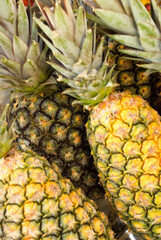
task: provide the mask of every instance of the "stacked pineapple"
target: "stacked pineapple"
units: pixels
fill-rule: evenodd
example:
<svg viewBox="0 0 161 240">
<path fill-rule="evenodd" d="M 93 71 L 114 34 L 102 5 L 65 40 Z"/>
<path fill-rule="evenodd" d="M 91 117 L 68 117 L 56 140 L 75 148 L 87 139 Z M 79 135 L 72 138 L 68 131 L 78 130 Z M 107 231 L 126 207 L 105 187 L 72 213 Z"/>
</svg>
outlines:
<svg viewBox="0 0 161 240">
<path fill-rule="evenodd" d="M 98 174 L 93 164 L 93 159 L 90 153 L 89 146 L 86 139 L 85 126 L 84 126 L 87 116 L 87 112 L 83 111 L 81 106 L 77 104 L 73 106 L 73 98 L 66 95 L 62 94 L 62 88 L 65 87 L 55 81 L 56 77 L 55 73 L 50 66 L 46 64 L 46 59 L 51 57 L 45 54 L 41 57 L 38 56 L 34 65 L 36 70 L 34 73 L 34 69 L 30 69 L 29 74 L 30 82 L 26 79 L 22 71 L 22 75 L 18 76 L 12 83 L 10 80 L 8 87 L 13 88 L 7 119 L 10 126 L 13 122 L 13 127 L 17 136 L 16 141 L 20 150 L 24 151 L 31 149 L 40 155 L 44 156 L 52 163 L 56 164 L 63 176 L 72 180 L 72 181 L 76 187 L 81 187 L 87 195 L 87 196 L 96 201 L 98 207 L 110 215 L 110 218 L 113 223 L 113 228 L 118 232 L 122 231 L 125 227 L 125 224 L 121 223 L 118 217 L 109 204 L 108 200 L 105 200 L 104 191 L 99 182 Z M 25 62 L 20 63 L 22 70 L 30 59 L 30 58 L 36 54 L 32 52 L 29 56 L 26 56 Z M 6 84 L 7 72 L 5 74 L 0 76 L 5 79 L 2 83 Z M 41 40 L 36 39 L 39 43 L 40 47 L 40 52 L 42 47 Z M 41 79 L 39 76 L 39 70 L 42 71 L 42 68 L 45 73 L 40 73 Z M 86 30 L 86 21 L 82 27 Z M 23 31 L 28 31 L 27 27 L 23 27 Z M 40 64 L 39 59 L 43 62 L 43 68 Z M 37 39 L 37 28 L 35 29 L 35 34 Z M 32 85 L 31 82 L 34 75 L 35 78 Z M 32 50 L 29 42 L 28 49 Z M 5 93 L 8 93 L 8 89 L 6 89 Z M 37 65 L 39 68 L 37 71 Z M 15 87 L 15 82 L 17 83 Z"/>
<path fill-rule="evenodd" d="M 114 206 L 132 230 L 139 234 L 144 239 L 161 239 L 161 211 L 160 202 L 161 186 L 160 181 L 161 169 L 160 165 L 161 139 L 160 130 L 161 126 L 160 117 L 149 105 L 145 100 L 129 91 L 119 92 L 116 82 L 118 75 L 114 73 L 113 68 L 107 69 L 108 54 L 106 55 L 104 49 L 104 37 L 96 41 L 96 27 L 87 30 L 84 8 L 79 8 L 76 19 L 68 0 L 63 0 L 55 4 L 53 11 L 46 7 L 42 8 L 38 1 L 36 1 L 49 27 L 39 19 L 35 20 L 46 35 L 41 34 L 41 37 L 51 50 L 53 54 L 44 46 L 38 36 L 35 22 L 31 23 L 31 17 L 26 12 L 21 0 L 16 7 L 15 1 L 7 1 L 1 0 L 6 11 L 2 10 L 0 43 L 1 59 L 0 75 L 1 83 L 4 93 L 1 97 L 4 101 L 11 97 L 11 103 L 7 116 L 8 126 L 11 125 L 18 136 L 15 140 L 16 147 L 14 147 L 8 152 L 10 145 L 7 141 L 6 130 L 2 131 L 5 135 L 0 162 L 0 190 L 2 194 L 0 198 L 0 238 L 5 239 L 73 239 L 113 239 L 106 217 L 96 210 L 96 206 L 87 199 L 84 194 L 74 188 L 70 181 L 64 179 L 58 172 L 63 171 L 78 185 L 82 186 L 82 179 L 85 175 L 84 186 L 87 181 L 87 188 L 90 184 L 94 167 L 90 168 L 90 153 L 86 137 L 82 134 L 86 120 L 86 115 L 80 107 L 80 103 L 90 112 L 86 126 L 88 138 L 101 181 Z M 119 1 L 110 0 L 106 2 L 95 0 L 93 4 L 95 14 L 100 18 L 94 18 L 112 38 L 138 50 L 117 49 L 124 54 L 129 54 L 142 63 L 147 59 L 147 64 L 140 64 L 140 67 L 148 68 L 150 72 L 160 71 L 159 30 L 160 22 L 157 17 L 160 13 L 154 1 L 152 7 L 154 22 L 139 0 Z M 59 80 L 70 86 L 63 92 L 71 96 L 62 95 L 62 85 L 58 83 L 55 71 L 60 72 Z M 114 36 L 107 30 L 117 31 L 120 19 L 124 18 L 119 26 L 119 31 L 128 34 L 124 36 Z M 118 7 L 118 19 L 110 21 Z M 53 163 L 53 167 L 42 157 L 40 155 L 44 156 Z M 141 24 L 138 19 L 144 21 Z M 95 174 L 97 187 L 98 182 Z M 84 170 L 89 167 L 88 172 Z M 136 24 L 139 30 L 137 33 Z"/>
<path fill-rule="evenodd" d="M 59 81 L 65 82 L 70 88 L 64 91 L 77 99 L 72 103 L 77 103 L 81 104 L 90 111 L 88 121 L 86 125 L 88 138 L 101 181 L 108 196 L 119 213 L 131 229 L 144 239 L 152 239 L 159 240 L 161 237 L 161 183 L 160 179 L 161 173 L 160 155 L 161 153 L 161 128 L 160 117 L 156 111 L 142 98 L 128 91 L 118 92 L 115 85 L 115 75 L 113 75 L 113 69 L 107 71 L 107 55 L 102 62 L 104 49 L 103 51 L 104 38 L 97 42 L 95 36 L 95 28 L 85 33 L 71 24 L 73 17 L 66 1 L 62 1 L 63 4 L 57 3 L 53 11 L 45 7 L 41 9 L 48 24 L 48 26 L 38 19 L 36 21 L 47 37 L 42 36 L 42 38 L 52 51 L 53 55 L 58 60 L 53 59 L 49 61 L 49 64 L 60 73 Z M 152 19 L 148 12 L 139 0 L 131 0 L 117 1 L 113 0 L 103 1 L 99 0 L 91 1 L 85 1 L 91 4 L 96 15 L 93 19 L 101 25 L 103 32 L 108 34 L 113 39 L 134 49 L 130 50 L 126 49 L 120 50 L 123 54 L 128 54 L 138 61 L 143 62 L 138 66 L 148 69 L 153 72 L 157 72 L 161 70 L 160 35 L 160 10 L 157 6 L 154 0 L 152 0 Z M 78 34 L 86 39 L 81 42 L 81 46 L 78 50 L 77 38 Z M 79 8 L 77 19 L 82 25 L 82 8 Z M 72 32 L 75 32 L 75 37 L 70 36 Z M 112 35 L 113 32 L 121 33 L 122 34 Z M 59 23 L 57 16 L 59 16 Z M 75 54 L 73 58 L 73 51 Z"/>
</svg>

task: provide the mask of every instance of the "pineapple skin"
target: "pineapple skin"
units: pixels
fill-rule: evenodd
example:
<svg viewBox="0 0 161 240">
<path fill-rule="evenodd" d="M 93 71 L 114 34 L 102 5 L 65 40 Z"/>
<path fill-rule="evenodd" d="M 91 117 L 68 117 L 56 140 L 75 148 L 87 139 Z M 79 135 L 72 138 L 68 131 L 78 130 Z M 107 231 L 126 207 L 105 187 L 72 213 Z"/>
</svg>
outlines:
<svg viewBox="0 0 161 240">
<path fill-rule="evenodd" d="M 112 67 L 115 63 L 115 71 L 119 71 L 117 76 L 116 81 L 119 85 L 117 89 L 119 90 L 117 91 L 123 91 L 128 90 L 132 92 L 134 95 L 134 93 L 141 96 L 141 97 L 149 102 L 151 101 L 152 95 L 152 82 L 153 76 L 146 74 L 147 70 L 139 67 L 137 65 L 139 62 L 129 59 L 126 58 L 130 57 L 120 52 L 119 53 L 119 49 L 124 49 L 125 46 L 121 45 L 114 41 L 110 40 L 108 42 L 108 49 L 110 49 L 110 51 L 107 60 L 108 64 Z"/>
<path fill-rule="evenodd" d="M 128 92 L 124 92 L 120 93 L 113 93 L 105 100 L 97 106 L 92 109 L 87 124 L 87 134 L 94 158 L 96 166 L 99 172 L 100 179 L 109 198 L 121 217 L 125 220 L 130 229 L 144 239 L 161 239 L 161 165 L 160 163 L 161 159 L 160 155 L 161 151 L 161 126 L 159 114 L 144 100 L 140 96 L 134 95 Z"/>
<path fill-rule="evenodd" d="M 24 152 L 18 151 L 13 148 L 9 152 L 4 158 L 0 159 L 0 170 L 1 168 L 0 181 L 0 239 L 7 240 L 31 239 L 48 240 L 56 240 L 60 239 L 67 240 L 83 240 L 88 239 L 97 240 L 110 240 L 114 239 L 113 234 L 109 226 L 108 220 L 104 214 L 97 210 L 96 205 L 83 194 L 80 189 L 75 189 L 71 182 L 63 177 L 48 163 L 46 159 L 37 155 L 33 151 Z"/>
<path fill-rule="evenodd" d="M 104 191 L 102 187 L 99 183 L 98 173 L 94 165 L 92 156 L 90 152 L 90 149 L 86 134 L 85 124 L 87 120 L 87 112 L 84 112 L 82 106 L 77 104 L 73 105 L 73 98 L 61 93 L 62 92 L 57 85 L 57 88 L 51 92 L 48 92 L 36 95 L 32 97 L 28 97 L 14 98 L 10 105 L 7 117 L 8 124 L 12 125 L 17 137 L 15 141 L 17 143 L 20 150 L 25 151 L 31 149 L 41 156 L 43 156 L 47 158 L 51 164 L 53 163 L 57 165 L 61 174 L 67 178 L 70 178 L 74 185 L 82 188 L 89 197 L 95 200 L 102 198 L 104 199 Z"/>
</svg>

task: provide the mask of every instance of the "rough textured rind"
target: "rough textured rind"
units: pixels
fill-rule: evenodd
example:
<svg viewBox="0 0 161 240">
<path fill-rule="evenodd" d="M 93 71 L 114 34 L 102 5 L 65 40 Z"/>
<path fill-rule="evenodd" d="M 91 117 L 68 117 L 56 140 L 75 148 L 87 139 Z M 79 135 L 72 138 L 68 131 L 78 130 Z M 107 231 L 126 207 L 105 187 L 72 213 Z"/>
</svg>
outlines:
<svg viewBox="0 0 161 240">
<path fill-rule="evenodd" d="M 150 75 L 150 71 L 146 70 L 147 69 L 140 68 L 136 65 L 140 63 L 139 61 L 134 61 L 130 59 L 127 58 L 130 56 L 120 53 L 119 50 L 121 49 L 125 49 L 125 46 L 117 43 L 117 42 L 110 40 L 109 39 L 108 46 L 109 50 L 110 48 L 110 52 L 108 56 L 108 60 L 107 61 L 110 66 L 116 65 L 114 70 L 119 71 L 119 72 L 117 76 L 116 81 L 119 85 L 118 88 L 119 91 L 123 91 L 127 90 L 132 92 L 134 94 L 140 95 L 141 97 L 149 102 L 151 101 L 152 93 L 153 95 L 152 88 L 152 81 L 154 77 Z"/>
<path fill-rule="evenodd" d="M 137 233 L 145 239 L 161 239 L 161 179 L 161 159 L 160 155 L 161 151 L 161 130 L 160 117 L 155 110 L 152 109 L 145 100 L 138 96 L 129 94 L 127 91 L 122 93 L 113 93 L 107 99 L 92 110 L 87 125 L 87 131 L 88 137 L 92 150 L 97 168 L 98 168 L 101 181 L 108 195 L 119 213 L 133 231 Z"/>
<path fill-rule="evenodd" d="M 0 213 L 0 239 L 3 240 L 35 239 L 44 240 L 54 240 L 58 239 L 69 240 L 83 240 L 87 239 L 96 240 L 110 240 L 114 239 L 111 231 L 109 227 L 108 221 L 104 214 L 97 210 L 96 205 L 91 201 L 85 197 L 81 190 L 76 190 L 70 181 L 64 178 L 54 170 L 54 169 L 44 158 L 40 157 L 32 152 L 24 153 L 12 149 L 6 157 L 0 160 Z"/>
</svg>

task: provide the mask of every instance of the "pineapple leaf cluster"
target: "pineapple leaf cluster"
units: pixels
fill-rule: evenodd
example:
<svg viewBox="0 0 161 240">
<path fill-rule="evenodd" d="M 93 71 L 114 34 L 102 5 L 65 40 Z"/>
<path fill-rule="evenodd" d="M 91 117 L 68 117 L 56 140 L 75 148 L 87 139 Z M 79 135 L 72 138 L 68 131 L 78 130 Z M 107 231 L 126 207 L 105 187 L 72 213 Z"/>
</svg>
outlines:
<svg viewBox="0 0 161 240">
<path fill-rule="evenodd" d="M 132 49 L 124 49 L 119 52 L 125 53 L 129 55 L 143 60 L 145 63 L 140 65 L 140 66 L 158 71 L 161 71 L 161 46 L 161 32 L 161 9 L 157 4 L 155 0 L 151 1 L 151 16 L 140 0 L 120 1 L 122 0 L 116 2 L 117 9 L 112 7 L 115 1 L 112 0 L 108 3 L 98 0 L 91 3 L 92 8 L 93 6 L 93 12 L 97 15 L 96 20 L 97 19 L 104 30 L 111 38 L 123 44 Z M 115 34 L 110 33 L 110 30 L 114 32 Z M 88 0 L 87 3 L 91 4 Z"/>
<path fill-rule="evenodd" d="M 0 81 L 1 97 L 1 101 L 5 103 L 9 98 L 13 91 L 16 94 L 24 95 L 29 94 L 33 95 L 44 90 L 46 88 L 52 88 L 53 83 L 54 81 L 51 76 L 52 71 L 50 67 L 46 62 L 47 57 L 48 53 L 48 48 L 44 46 L 42 41 L 38 35 L 38 28 L 33 18 L 34 12 L 33 14 L 28 8 L 27 12 L 22 0 L 17 3 L 17 5 L 15 1 L 1 1 L 0 3 L 3 7 L 0 11 L 1 20 L 0 21 Z"/>
<path fill-rule="evenodd" d="M 77 99 L 74 103 L 79 103 L 83 105 L 87 108 L 95 105 L 107 96 L 111 90 L 115 87 L 114 76 L 112 69 L 107 73 L 108 66 L 107 63 L 107 52 L 103 62 L 103 48 L 104 40 L 103 36 L 97 43 L 96 36 L 96 25 L 92 28 L 88 28 L 84 8 L 80 7 L 77 13 L 77 17 L 74 16 L 71 6 L 68 1 L 63 1 L 63 8 L 60 4 L 56 3 L 53 11 L 47 7 L 41 8 L 44 17 L 50 26 L 48 26 L 39 19 L 35 19 L 40 28 L 45 32 L 47 37 L 42 36 L 42 38 L 47 45 L 51 50 L 57 61 L 49 61 L 48 63 L 61 74 L 59 81 L 62 81 L 68 84 L 72 89 L 68 89 L 63 93 L 67 93 Z"/>
</svg>

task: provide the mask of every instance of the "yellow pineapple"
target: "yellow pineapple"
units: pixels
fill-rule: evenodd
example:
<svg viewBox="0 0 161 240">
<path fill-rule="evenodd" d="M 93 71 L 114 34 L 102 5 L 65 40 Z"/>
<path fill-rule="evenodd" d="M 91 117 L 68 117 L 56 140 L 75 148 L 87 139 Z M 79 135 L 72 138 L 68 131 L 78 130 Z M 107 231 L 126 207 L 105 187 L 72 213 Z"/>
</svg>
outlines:
<svg viewBox="0 0 161 240">
<path fill-rule="evenodd" d="M 0 229 L 0 239 L 11 240 L 17 240 L 21 239 L 25 240 L 29 239 L 40 240 L 56 240 L 60 239 L 67 240 L 110 240 L 114 239 L 113 233 L 110 229 L 107 217 L 99 211 L 93 201 L 89 200 L 80 189 L 75 189 L 71 182 L 60 175 L 48 162 L 45 158 L 41 157 L 32 151 L 23 152 L 18 150 L 15 144 L 12 144 L 13 138 L 11 135 L 11 131 L 7 132 L 7 124 L 5 121 L 6 108 L 0 119 L 0 134 L 1 138 L 0 145 L 1 146 L 0 153 Z"/>
<path fill-rule="evenodd" d="M 145 239 L 152 237 L 155 239 L 160 239 L 160 206 L 159 197 L 161 190 L 160 180 L 159 183 L 161 169 L 160 164 L 160 156 L 161 148 L 159 143 L 161 140 L 161 128 L 160 117 L 155 110 L 152 109 L 145 100 L 138 96 L 125 92 L 121 93 L 114 93 L 110 95 L 106 101 L 104 101 L 94 108 L 91 112 L 87 127 L 89 141 L 91 146 L 92 152 L 95 158 L 96 165 L 99 170 L 100 177 L 107 194 L 123 219 L 127 222 L 128 226 Z"/>
</svg>

